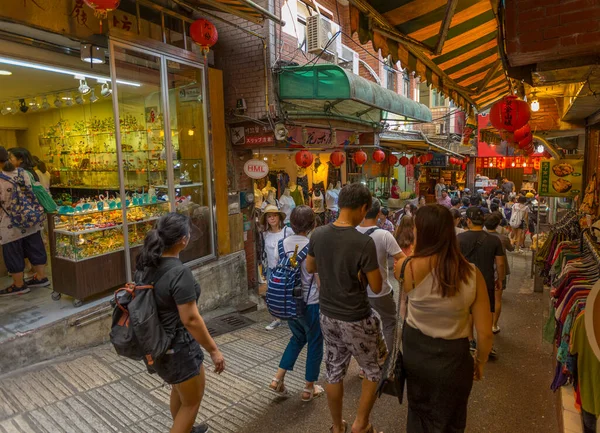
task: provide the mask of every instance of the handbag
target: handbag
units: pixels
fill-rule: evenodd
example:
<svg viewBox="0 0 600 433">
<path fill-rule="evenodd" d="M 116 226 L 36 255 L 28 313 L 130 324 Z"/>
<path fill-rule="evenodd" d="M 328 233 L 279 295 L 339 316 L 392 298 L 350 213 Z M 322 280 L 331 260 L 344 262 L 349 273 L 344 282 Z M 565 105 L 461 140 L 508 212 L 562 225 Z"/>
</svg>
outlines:
<svg viewBox="0 0 600 433">
<path fill-rule="evenodd" d="M 404 293 L 404 278 L 406 266 L 411 259 L 411 256 L 403 262 L 398 282 L 399 280 L 399 305 L 397 311 L 397 323 L 391 352 L 384 364 L 382 378 L 379 383 L 376 392 L 379 398 L 383 394 L 385 394 L 397 397 L 400 404 L 402 404 L 406 378 L 406 374 L 403 368 L 402 341 L 402 335 L 406 321 L 406 317 L 401 327 L 400 324 L 400 306 Z M 408 311 L 408 303 L 407 305 L 407 313 Z"/>
<path fill-rule="evenodd" d="M 31 181 L 33 191 L 38 201 L 44 209 L 45 213 L 57 213 L 57 206 L 48 191 L 37 181 L 35 179 L 31 173 L 27 171 Z"/>
</svg>

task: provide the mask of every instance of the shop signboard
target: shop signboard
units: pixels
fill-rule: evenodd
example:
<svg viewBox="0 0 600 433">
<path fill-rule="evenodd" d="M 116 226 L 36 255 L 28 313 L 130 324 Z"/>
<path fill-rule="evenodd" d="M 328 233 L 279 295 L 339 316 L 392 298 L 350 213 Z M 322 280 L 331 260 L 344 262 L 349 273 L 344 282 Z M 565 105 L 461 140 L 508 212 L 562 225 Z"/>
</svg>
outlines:
<svg viewBox="0 0 600 433">
<path fill-rule="evenodd" d="M 288 127 L 288 133 L 287 146 L 292 148 L 315 147 L 321 147 L 325 148 L 332 147 L 340 147 L 357 144 L 360 141 L 357 133 L 352 131 L 334 130 L 328 128 L 298 127 Z"/>
<path fill-rule="evenodd" d="M 264 161 L 256 159 L 252 159 L 247 161 L 244 165 L 244 173 L 249 177 L 253 179 L 260 179 L 266 177 L 269 171 L 269 165 Z"/>
<path fill-rule="evenodd" d="M 583 178 L 582 174 L 583 170 L 583 159 L 563 159 L 559 160 L 551 159 L 542 159 L 540 166 L 540 195 L 550 197 L 573 197 L 581 193 Z"/>
<path fill-rule="evenodd" d="M 433 152 L 433 159 L 429 162 L 426 163 L 425 166 L 430 167 L 445 167 L 448 165 L 447 162 L 447 157 L 445 154 Z"/>
<path fill-rule="evenodd" d="M 242 146 L 251 148 L 256 147 L 270 147 L 275 146 L 275 137 L 273 131 L 262 125 L 251 123 L 253 124 L 248 124 L 236 126 L 230 128 L 232 144 L 235 146 Z"/>
</svg>

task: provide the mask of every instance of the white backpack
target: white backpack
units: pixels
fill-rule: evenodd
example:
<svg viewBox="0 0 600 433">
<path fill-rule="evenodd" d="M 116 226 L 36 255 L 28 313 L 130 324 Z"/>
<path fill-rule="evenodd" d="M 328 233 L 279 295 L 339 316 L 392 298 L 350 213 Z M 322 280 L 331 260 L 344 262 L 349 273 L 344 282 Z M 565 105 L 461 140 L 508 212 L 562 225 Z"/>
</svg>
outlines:
<svg viewBox="0 0 600 433">
<path fill-rule="evenodd" d="M 512 208 L 512 212 L 511 217 L 509 223 L 511 227 L 516 229 L 520 228 L 525 216 L 527 206 L 517 203 L 515 203 Z"/>
</svg>

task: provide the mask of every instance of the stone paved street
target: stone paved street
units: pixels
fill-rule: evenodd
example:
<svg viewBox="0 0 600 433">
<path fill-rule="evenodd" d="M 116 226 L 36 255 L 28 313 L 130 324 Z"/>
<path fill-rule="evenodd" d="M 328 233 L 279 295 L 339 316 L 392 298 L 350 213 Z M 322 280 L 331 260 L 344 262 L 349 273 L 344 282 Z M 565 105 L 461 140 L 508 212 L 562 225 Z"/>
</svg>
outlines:
<svg viewBox="0 0 600 433">
<path fill-rule="evenodd" d="M 101 433 L 124 432 L 147 433 L 167 432 L 170 424 L 168 405 L 169 391 L 156 376 L 147 375 L 143 364 L 116 357 L 110 346 L 105 345 L 0 377 L 0 433 L 35 432 Z M 557 431 L 553 395 L 549 390 L 552 373 L 551 347 L 541 342 L 541 329 L 545 302 L 542 295 L 533 293 L 525 255 L 511 255 L 513 274 L 505 298 L 505 307 L 501 323 L 503 330 L 495 341 L 501 358 L 489 364 L 484 381 L 475 385 L 471 398 L 468 432 L 548 433 Z M 250 314 L 256 323 L 246 328 L 216 338 L 226 358 L 228 370 L 219 377 L 208 370 L 207 389 L 198 420 L 208 420 L 214 433 L 246 432 L 277 433 L 326 432 L 330 423 L 325 397 L 308 404 L 300 402 L 298 395 L 303 386 L 304 352 L 298 362 L 299 372 L 289 373 L 285 381 L 292 394 L 292 398 L 282 401 L 265 388 L 276 369 L 289 337 L 287 326 L 268 332 L 263 329 L 269 318 L 264 311 Z M 406 405 L 400 406 L 390 397 L 376 403 L 373 418 L 379 430 L 386 433 L 404 432 Z M 353 365 L 346 383 L 345 416 L 350 420 L 357 404 L 360 387 L 357 368 Z M 210 360 L 206 364 L 210 371 Z"/>
</svg>

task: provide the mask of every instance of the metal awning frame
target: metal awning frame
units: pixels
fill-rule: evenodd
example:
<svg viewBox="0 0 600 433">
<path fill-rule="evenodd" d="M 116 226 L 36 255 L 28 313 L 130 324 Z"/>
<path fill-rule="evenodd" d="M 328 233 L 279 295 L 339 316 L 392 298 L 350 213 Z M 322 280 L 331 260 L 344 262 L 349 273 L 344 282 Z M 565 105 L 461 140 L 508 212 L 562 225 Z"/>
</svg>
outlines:
<svg viewBox="0 0 600 433">
<path fill-rule="evenodd" d="M 386 148 L 395 149 L 399 151 L 406 151 L 411 149 L 423 152 L 424 151 L 432 151 L 460 158 L 464 158 L 464 155 L 452 151 L 432 142 L 421 132 L 419 132 L 421 139 L 413 140 L 408 140 L 391 136 L 387 136 L 384 134 L 380 134 L 380 146 Z"/>
</svg>

